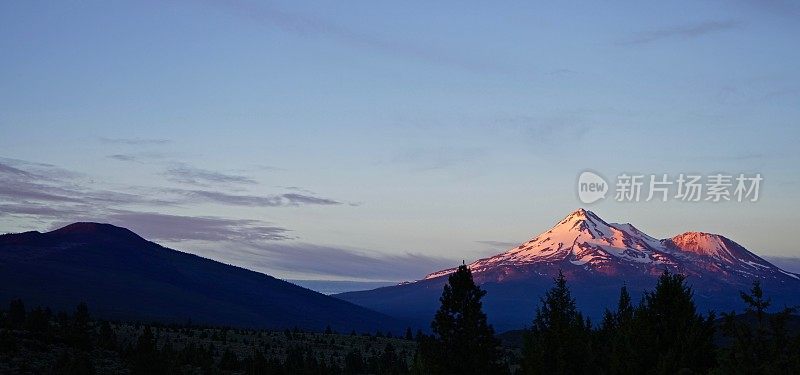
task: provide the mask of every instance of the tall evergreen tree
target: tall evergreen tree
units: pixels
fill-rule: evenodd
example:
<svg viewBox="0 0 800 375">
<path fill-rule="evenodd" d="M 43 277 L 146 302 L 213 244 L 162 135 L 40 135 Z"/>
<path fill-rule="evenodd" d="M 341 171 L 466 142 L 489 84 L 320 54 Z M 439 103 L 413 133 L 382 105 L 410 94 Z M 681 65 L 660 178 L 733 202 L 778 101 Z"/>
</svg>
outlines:
<svg viewBox="0 0 800 375">
<path fill-rule="evenodd" d="M 481 299 L 487 294 L 475 284 L 470 270 L 462 264 L 455 273 L 451 274 L 440 298 L 441 305 L 431 325 L 433 335 L 422 339 L 419 345 L 418 360 L 425 373 L 432 374 L 500 374 L 508 371 L 502 359 L 499 341 L 495 338 L 493 329 L 487 322 L 486 316 L 482 309 Z"/>
<path fill-rule="evenodd" d="M 671 273 L 666 269 L 659 278 L 654 291 L 645 293 L 644 299 L 634 314 L 631 329 L 622 332 L 626 335 L 622 339 L 636 344 L 631 353 L 625 353 L 624 358 L 628 361 L 628 365 L 638 373 L 648 373 L 669 374 L 681 372 L 705 372 L 715 365 L 715 349 L 713 344 L 714 324 L 714 313 L 705 318 L 697 313 L 692 290 L 685 282 L 685 276 Z"/>
<path fill-rule="evenodd" d="M 77 307 L 73 317 L 71 326 L 69 327 L 68 340 L 75 346 L 85 350 L 89 349 L 91 345 L 91 339 L 89 331 L 89 323 L 91 318 L 89 312 L 87 304 L 85 302 L 81 302 Z"/>
<path fill-rule="evenodd" d="M 117 347 L 117 338 L 116 334 L 112 328 L 108 321 L 101 321 L 98 332 L 97 337 L 98 346 L 103 349 L 108 350 L 115 350 Z"/>
<path fill-rule="evenodd" d="M 8 315 L 7 322 L 8 327 L 14 329 L 18 329 L 23 328 L 26 318 L 26 310 L 23 301 L 20 299 L 15 299 L 10 302 Z"/>
<path fill-rule="evenodd" d="M 756 374 L 800 373 L 800 335 L 792 339 L 787 333 L 786 322 L 796 309 L 786 308 L 776 314 L 769 314 L 767 310 L 771 304 L 770 299 L 765 298 L 759 281 L 755 281 L 749 294 L 744 292 L 740 293 L 742 299 L 746 304 L 746 313 L 742 316 L 738 316 L 733 312 L 723 315 L 722 333 L 730 342 L 728 346 L 721 351 L 719 372 L 729 374 Z"/>
<path fill-rule="evenodd" d="M 408 341 L 414 340 L 413 331 L 412 333 L 411 327 L 407 327 L 404 338 L 406 340 L 410 340 Z"/>
<path fill-rule="evenodd" d="M 161 353 L 158 350 L 155 336 L 149 326 L 146 326 L 138 338 L 131 354 L 130 352 L 131 368 L 133 374 L 158 374 L 167 373 L 166 364 L 162 359 Z"/>
<path fill-rule="evenodd" d="M 599 331 L 608 333 L 613 332 L 620 327 L 629 323 L 633 317 L 634 309 L 631 302 L 631 298 L 625 285 L 621 289 L 616 311 L 612 311 L 607 309 L 604 313 L 603 319 Z"/>
<path fill-rule="evenodd" d="M 602 324 L 593 342 L 596 348 L 606 348 L 606 354 L 596 357 L 596 363 L 608 373 L 613 374 L 630 374 L 635 373 L 636 366 L 629 358 L 636 349 L 636 343 L 630 341 L 635 309 L 632 304 L 632 300 L 625 285 L 621 289 L 616 311 L 606 310 Z"/>
<path fill-rule="evenodd" d="M 50 310 L 38 307 L 28 312 L 25 325 L 26 329 L 32 332 L 36 332 L 41 333 L 46 332 L 49 328 L 49 322 L 51 318 L 51 314 Z"/>
<path fill-rule="evenodd" d="M 592 359 L 592 354 L 590 342 L 590 326 L 577 309 L 566 282 L 565 276 L 559 270 L 559 275 L 554 281 L 554 287 L 547 292 L 541 300 L 531 329 L 525 333 L 524 341 L 522 369 L 525 374 L 576 374 L 593 372 L 590 366 Z"/>
</svg>

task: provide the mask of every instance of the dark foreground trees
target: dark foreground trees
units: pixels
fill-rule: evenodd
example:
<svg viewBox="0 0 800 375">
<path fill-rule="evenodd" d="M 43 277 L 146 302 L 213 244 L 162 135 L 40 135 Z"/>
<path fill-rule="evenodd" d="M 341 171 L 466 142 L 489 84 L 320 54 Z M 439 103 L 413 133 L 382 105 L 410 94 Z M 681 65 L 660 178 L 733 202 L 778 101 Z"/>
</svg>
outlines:
<svg viewBox="0 0 800 375">
<path fill-rule="evenodd" d="M 692 289 L 686 285 L 684 275 L 673 274 L 666 270 L 659 278 L 654 291 L 645 293 L 644 299 L 634 313 L 630 329 L 625 330 L 621 339 L 638 344 L 627 354 L 634 356 L 636 365 L 634 369 L 641 373 L 646 371 L 651 373 L 666 374 L 685 372 L 701 373 L 709 370 L 715 363 L 715 352 L 713 343 L 715 315 L 711 312 L 706 318 L 698 313 L 694 302 Z"/>
<path fill-rule="evenodd" d="M 70 314 L 64 313 L 52 314 L 49 309 L 37 308 L 27 311 L 22 300 L 15 300 L 5 309 L 0 308 L 0 374 L 17 373 L 91 374 L 96 373 L 161 374 L 304 374 L 314 375 L 335 374 L 378 374 L 399 375 L 408 373 L 410 360 L 417 346 L 412 340 L 383 338 L 368 334 L 354 336 L 305 332 L 296 329 L 285 336 L 283 332 L 172 324 L 98 321 L 91 318 L 87 304 L 81 304 Z"/>
<path fill-rule="evenodd" d="M 686 284 L 684 275 L 673 274 L 665 270 L 658 280 L 654 290 L 645 292 L 644 297 L 636 308 L 632 307 L 627 289 L 623 288 L 616 312 L 607 312 L 602 325 L 598 331 L 597 344 L 606 346 L 611 349 L 611 355 L 599 358 L 598 364 L 610 373 L 651 373 L 655 374 L 686 373 L 705 373 L 714 366 L 716 352 L 713 344 L 714 332 L 714 314 L 711 313 L 706 317 L 698 313 L 694 303 L 692 289 Z"/>
<path fill-rule="evenodd" d="M 591 331 L 590 323 L 586 321 L 578 310 L 569 290 L 563 273 L 559 272 L 553 288 L 545 294 L 541 301 L 531 328 L 524 336 L 524 346 L 522 367 L 525 373 L 534 374 L 571 374 L 588 373 L 592 371 Z"/>
<path fill-rule="evenodd" d="M 87 306 L 82 303 L 72 314 L 54 313 L 46 308 L 27 309 L 22 301 L 14 300 L 0 315 L 0 373 L 44 373 L 79 374 L 127 372 L 133 374 L 183 373 L 306 374 L 408 374 L 412 355 L 416 351 L 411 372 L 419 374 L 501 374 L 505 373 L 550 374 L 800 374 L 800 320 L 789 307 L 771 314 L 771 303 L 756 281 L 749 292 L 741 294 L 746 307 L 746 314 L 723 314 L 723 319 L 715 320 L 713 315 L 703 316 L 696 311 L 692 293 L 683 276 L 664 272 L 653 289 L 635 304 L 626 288 L 622 288 L 616 309 L 607 311 L 598 327 L 593 327 L 577 308 L 564 275 L 558 275 L 553 286 L 541 299 L 532 324 L 526 333 L 522 353 L 509 349 L 500 349 L 481 307 L 485 293 L 474 282 L 468 269 L 462 266 L 450 279 L 441 297 L 442 304 L 432 325 L 434 336 L 416 333 L 417 344 L 410 340 L 413 332 L 406 330 L 405 340 L 389 338 L 390 334 L 360 335 L 353 333 L 344 335 L 301 332 L 297 329 L 276 332 L 199 326 L 109 322 L 92 319 Z"/>
<path fill-rule="evenodd" d="M 451 274 L 440 298 L 441 305 L 431 325 L 433 335 L 421 338 L 415 364 L 415 372 L 427 374 L 501 374 L 507 372 L 507 366 L 502 360 L 500 343 L 494 336 L 494 332 L 482 310 L 482 298 L 486 293 L 474 283 L 471 272 L 465 265 L 461 265 L 455 273 Z"/>
<path fill-rule="evenodd" d="M 626 287 L 622 288 L 616 311 L 607 310 L 599 329 L 593 330 L 588 320 L 584 320 L 571 297 L 564 275 L 559 273 L 554 286 L 542 299 L 532 326 L 526 334 L 523 356 L 522 372 L 528 374 L 651 374 L 706 373 L 715 369 L 717 353 L 714 346 L 715 321 L 713 313 L 705 317 L 697 312 L 693 299 L 692 289 L 686 284 L 684 276 L 664 271 L 658 280 L 654 290 L 646 293 L 638 306 L 634 307 Z"/>
<path fill-rule="evenodd" d="M 786 307 L 776 314 L 768 314 L 767 309 L 771 306 L 771 301 L 764 297 L 760 282 L 755 281 L 749 294 L 741 291 L 741 297 L 746 304 L 746 312 L 742 315 L 737 315 L 733 312 L 724 314 L 721 329 L 728 341 L 720 351 L 718 374 L 800 374 L 800 335 L 793 337 L 787 333 L 787 326 L 796 308 Z"/>
</svg>

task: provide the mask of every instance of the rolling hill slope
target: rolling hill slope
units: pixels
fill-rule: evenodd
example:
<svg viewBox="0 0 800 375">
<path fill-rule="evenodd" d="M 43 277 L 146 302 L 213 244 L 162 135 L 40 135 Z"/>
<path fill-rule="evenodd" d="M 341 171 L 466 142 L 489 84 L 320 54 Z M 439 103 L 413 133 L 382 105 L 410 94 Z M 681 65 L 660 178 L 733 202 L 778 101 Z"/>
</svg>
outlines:
<svg viewBox="0 0 800 375">
<path fill-rule="evenodd" d="M 21 297 L 28 306 L 42 305 L 71 311 L 81 301 L 87 302 L 93 313 L 104 318 L 150 320 L 165 322 L 185 322 L 190 319 L 197 323 L 278 329 L 296 327 L 321 331 L 328 325 L 342 332 L 359 331 L 392 330 L 398 333 L 407 326 L 400 321 L 362 307 L 303 288 L 267 275 L 166 248 L 146 240 L 126 229 L 106 224 L 76 223 L 48 233 L 31 232 L 0 235 L 0 302 Z"/>
</svg>

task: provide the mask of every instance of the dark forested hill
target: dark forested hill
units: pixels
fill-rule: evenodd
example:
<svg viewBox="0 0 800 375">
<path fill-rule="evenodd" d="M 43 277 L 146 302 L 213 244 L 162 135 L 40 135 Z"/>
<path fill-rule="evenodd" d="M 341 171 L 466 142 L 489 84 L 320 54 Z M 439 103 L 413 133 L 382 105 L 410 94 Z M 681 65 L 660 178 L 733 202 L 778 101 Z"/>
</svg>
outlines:
<svg viewBox="0 0 800 375">
<path fill-rule="evenodd" d="M 348 332 L 352 330 L 373 332 L 377 330 L 401 332 L 406 325 L 390 317 L 353 304 L 312 291 L 267 275 L 166 248 L 146 240 L 126 229 L 106 224 L 76 223 L 48 233 L 31 232 L 0 235 L 0 302 L 22 297 L 30 306 L 42 305 L 57 309 L 71 310 L 77 303 L 84 301 L 93 307 L 94 313 L 103 318 L 183 322 L 190 320 L 197 323 L 278 329 L 297 327 L 319 331 L 329 325 L 335 329 Z"/>
</svg>

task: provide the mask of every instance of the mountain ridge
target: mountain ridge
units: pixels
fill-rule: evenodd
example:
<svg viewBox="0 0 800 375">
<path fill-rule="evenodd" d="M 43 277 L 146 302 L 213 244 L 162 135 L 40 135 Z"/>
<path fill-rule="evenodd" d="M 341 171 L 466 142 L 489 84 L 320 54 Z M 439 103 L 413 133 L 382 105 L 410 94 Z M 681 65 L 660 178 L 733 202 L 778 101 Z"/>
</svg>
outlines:
<svg viewBox="0 0 800 375">
<path fill-rule="evenodd" d="M 616 301 L 621 286 L 627 285 L 635 300 L 654 286 L 656 278 L 665 270 L 686 275 L 688 283 L 693 287 L 698 305 L 701 309 L 725 311 L 741 308 L 738 292 L 748 290 L 754 280 L 760 280 L 766 292 L 774 295 L 775 304 L 800 305 L 800 275 L 783 270 L 724 236 L 700 232 L 686 232 L 668 239 L 655 239 L 629 223 L 621 224 L 609 223 L 591 211 L 579 209 L 572 212 L 548 230 L 504 252 L 469 263 L 474 279 L 488 292 L 484 306 L 491 322 L 502 329 L 520 328 L 530 323 L 539 297 L 552 285 L 553 278 L 560 272 L 564 273 L 582 310 L 590 317 L 599 320 L 605 307 L 613 307 L 609 301 Z M 431 272 L 422 279 L 399 285 L 364 291 L 342 293 L 335 296 L 394 316 L 418 320 L 421 324 L 432 316 L 442 287 L 455 268 Z"/>
<path fill-rule="evenodd" d="M 330 326 L 341 331 L 360 331 L 391 330 L 399 333 L 407 324 L 384 314 L 304 288 L 271 276 L 165 247 L 146 240 L 128 229 L 100 223 L 76 223 L 48 232 L 30 232 L 0 235 L 0 301 L 21 298 L 28 304 L 46 306 L 56 309 L 72 310 L 79 302 L 87 302 L 94 313 L 108 319 L 152 320 L 166 322 L 193 322 L 219 325 L 279 329 L 296 327 L 317 330 Z"/>
<path fill-rule="evenodd" d="M 712 271 L 721 272 L 723 277 L 735 277 L 761 271 L 761 276 L 781 278 L 786 277 L 800 280 L 798 275 L 781 269 L 749 251 L 737 243 L 721 235 L 703 232 L 685 232 L 668 239 L 657 239 L 646 234 L 629 223 L 622 224 L 608 223 L 591 211 L 579 209 L 568 215 L 549 230 L 505 252 L 477 260 L 468 265 L 475 277 L 486 279 L 485 274 L 494 268 L 508 266 L 524 266 L 539 263 L 563 263 L 568 260 L 572 265 L 585 266 L 588 270 L 613 275 L 634 271 L 625 269 L 619 262 L 627 262 L 630 267 L 652 273 L 666 268 L 683 274 L 696 275 Z M 423 280 L 445 276 L 455 269 L 445 269 L 426 275 Z"/>
</svg>

